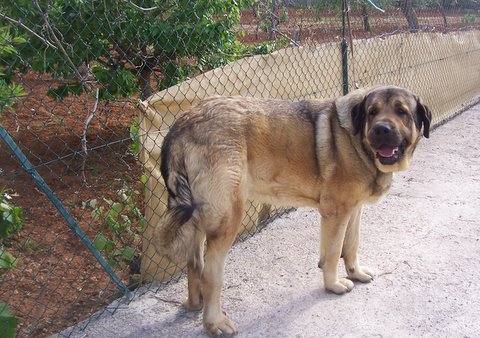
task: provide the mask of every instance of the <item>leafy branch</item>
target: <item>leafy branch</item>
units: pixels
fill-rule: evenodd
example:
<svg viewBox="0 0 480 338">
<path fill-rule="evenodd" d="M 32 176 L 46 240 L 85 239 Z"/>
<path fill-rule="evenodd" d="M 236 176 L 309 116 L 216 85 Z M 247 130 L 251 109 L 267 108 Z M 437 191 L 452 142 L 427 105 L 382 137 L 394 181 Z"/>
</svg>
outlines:
<svg viewBox="0 0 480 338">
<path fill-rule="evenodd" d="M 86 84 L 83 77 L 78 70 L 77 65 L 76 67 L 71 58 L 69 53 L 67 53 L 63 45 L 57 36 L 56 31 L 61 36 L 63 41 L 63 37 L 58 30 L 53 28 L 54 27 L 50 22 L 48 12 L 43 12 L 37 0 L 34 0 L 33 3 L 43 19 L 44 27 L 46 27 L 49 34 L 53 39 L 54 43 L 65 59 L 70 67 L 73 74 L 77 80 L 84 88 L 85 91 L 89 92 L 92 88 Z"/>
<path fill-rule="evenodd" d="M 41 40 L 49 47 L 56 49 L 57 47 L 50 42 L 49 40 L 42 36 L 38 34 L 34 31 L 28 27 L 19 20 L 16 20 L 9 17 L 3 13 L 0 12 L 0 17 L 6 20 L 11 23 L 16 25 L 24 29 L 28 32 Z"/>
</svg>

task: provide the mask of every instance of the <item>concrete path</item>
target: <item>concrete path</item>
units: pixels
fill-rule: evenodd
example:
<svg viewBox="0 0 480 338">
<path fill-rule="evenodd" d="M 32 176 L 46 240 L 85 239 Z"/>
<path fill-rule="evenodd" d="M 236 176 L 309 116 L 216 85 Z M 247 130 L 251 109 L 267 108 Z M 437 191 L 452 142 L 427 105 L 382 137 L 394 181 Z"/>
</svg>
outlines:
<svg viewBox="0 0 480 338">
<path fill-rule="evenodd" d="M 350 294 L 338 296 L 324 292 L 321 272 L 317 267 L 319 244 L 319 217 L 314 209 L 299 209 L 272 223 L 263 231 L 245 242 L 237 244 L 228 255 L 223 301 L 224 309 L 237 326 L 239 337 L 438 337 L 480 337 L 480 104 L 433 131 L 429 139 L 423 139 L 415 154 L 411 171 L 395 174 L 393 187 L 380 203 L 364 208 L 360 254 L 361 262 L 376 271 L 376 279 L 370 284 L 357 284 Z M 123 305 L 112 315 L 105 313 L 90 320 L 84 331 L 74 330 L 72 337 L 205 337 L 200 314 L 187 312 L 178 304 L 186 295 L 186 280 L 182 279 L 154 293 L 150 291 L 136 298 L 129 305 Z"/>
</svg>

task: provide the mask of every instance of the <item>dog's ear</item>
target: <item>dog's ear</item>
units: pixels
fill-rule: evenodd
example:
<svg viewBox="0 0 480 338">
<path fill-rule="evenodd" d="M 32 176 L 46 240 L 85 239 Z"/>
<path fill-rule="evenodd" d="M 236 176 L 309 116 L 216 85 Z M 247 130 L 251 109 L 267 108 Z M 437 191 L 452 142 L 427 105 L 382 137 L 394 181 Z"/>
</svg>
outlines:
<svg viewBox="0 0 480 338">
<path fill-rule="evenodd" d="M 418 117 L 418 119 L 420 123 L 420 127 L 421 127 L 423 123 L 423 135 L 427 138 L 429 138 L 430 126 L 432 115 L 430 110 L 418 97 L 416 98 L 417 104 L 417 109 L 416 113 Z"/>
<path fill-rule="evenodd" d="M 351 113 L 353 132 L 354 135 L 358 134 L 364 127 L 366 117 L 365 104 L 367 97 L 368 96 L 365 96 L 362 101 L 361 101 L 352 108 Z"/>
</svg>

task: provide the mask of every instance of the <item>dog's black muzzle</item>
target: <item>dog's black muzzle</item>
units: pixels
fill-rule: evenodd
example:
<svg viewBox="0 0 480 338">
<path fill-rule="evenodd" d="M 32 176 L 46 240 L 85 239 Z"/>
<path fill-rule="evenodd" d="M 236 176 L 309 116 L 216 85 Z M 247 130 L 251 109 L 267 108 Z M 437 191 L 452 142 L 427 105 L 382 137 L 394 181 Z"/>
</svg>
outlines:
<svg viewBox="0 0 480 338">
<path fill-rule="evenodd" d="M 395 125 L 389 122 L 378 122 L 369 130 L 368 137 L 369 142 L 376 154 L 376 156 L 382 164 L 387 165 L 396 163 L 403 156 L 406 146 L 406 140 L 401 135 L 395 126 Z"/>
</svg>

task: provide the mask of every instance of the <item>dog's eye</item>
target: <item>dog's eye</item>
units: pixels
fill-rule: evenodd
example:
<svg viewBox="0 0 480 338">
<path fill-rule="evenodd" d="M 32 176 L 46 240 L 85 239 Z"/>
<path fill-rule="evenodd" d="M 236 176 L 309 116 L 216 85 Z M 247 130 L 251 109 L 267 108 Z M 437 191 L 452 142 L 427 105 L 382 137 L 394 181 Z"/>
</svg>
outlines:
<svg viewBox="0 0 480 338">
<path fill-rule="evenodd" d="M 398 107 L 397 109 L 397 113 L 400 117 L 401 116 L 407 115 L 407 111 L 401 107 Z"/>
<path fill-rule="evenodd" d="M 373 116 L 377 115 L 378 111 L 379 110 L 375 107 L 371 107 L 368 112 L 370 116 Z"/>
</svg>

